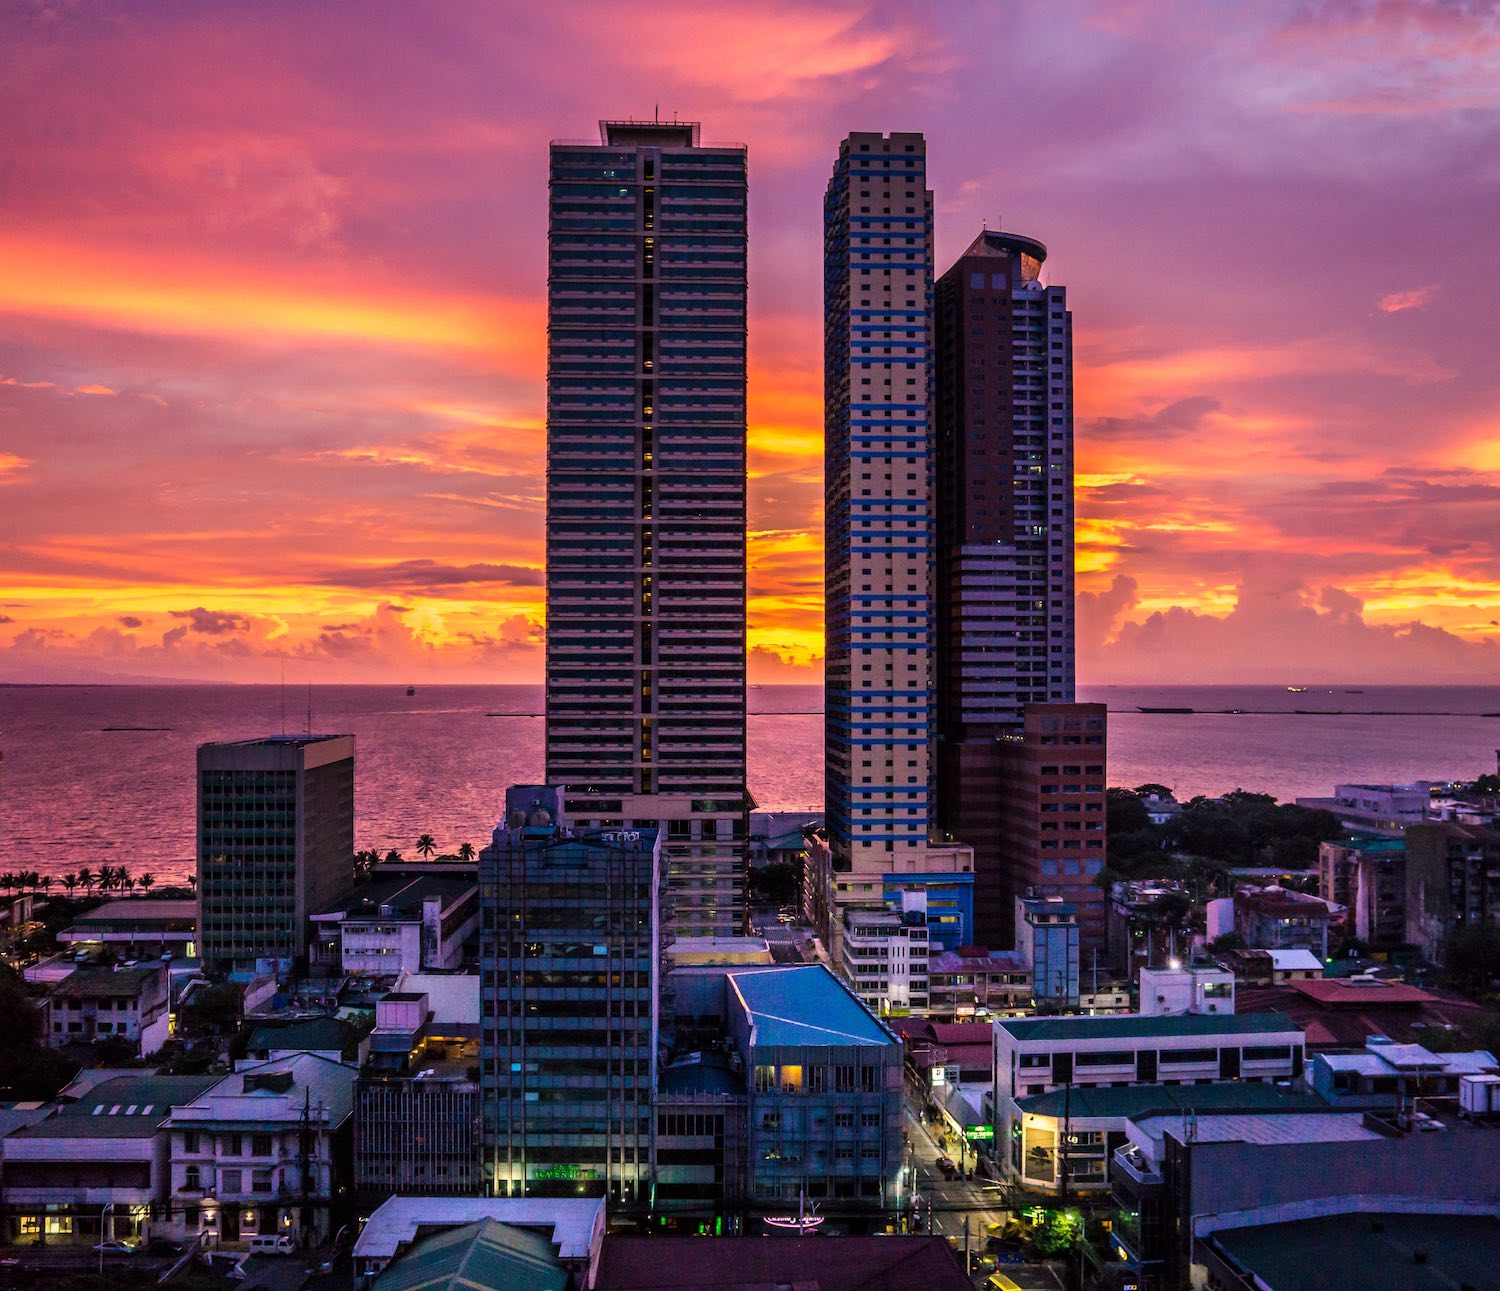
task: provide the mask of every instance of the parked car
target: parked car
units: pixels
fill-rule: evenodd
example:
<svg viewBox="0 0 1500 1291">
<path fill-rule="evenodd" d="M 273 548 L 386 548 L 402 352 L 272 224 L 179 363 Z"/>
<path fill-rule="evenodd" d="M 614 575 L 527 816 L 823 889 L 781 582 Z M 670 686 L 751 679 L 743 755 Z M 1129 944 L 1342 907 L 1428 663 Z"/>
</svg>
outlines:
<svg viewBox="0 0 1500 1291">
<path fill-rule="evenodd" d="M 161 1236 L 152 1236 L 145 1244 L 145 1249 L 147 1254 L 155 1256 L 172 1256 L 179 1255 L 183 1249 L 183 1244 Z"/>
<path fill-rule="evenodd" d="M 953 1160 L 945 1155 L 937 1157 L 936 1164 L 939 1170 L 943 1173 L 945 1177 L 950 1179 L 954 1178 L 957 1172 L 957 1168 Z"/>
<path fill-rule="evenodd" d="M 132 1255 L 138 1253 L 139 1247 L 119 1241 L 103 1241 L 92 1246 L 94 1252 L 103 1254 L 124 1255 Z"/>
</svg>

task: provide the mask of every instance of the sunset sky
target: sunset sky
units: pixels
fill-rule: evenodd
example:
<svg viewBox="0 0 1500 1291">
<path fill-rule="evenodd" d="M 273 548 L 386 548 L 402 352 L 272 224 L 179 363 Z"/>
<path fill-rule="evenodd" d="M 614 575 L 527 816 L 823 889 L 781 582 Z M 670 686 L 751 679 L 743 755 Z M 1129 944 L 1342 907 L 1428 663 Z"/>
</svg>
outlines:
<svg viewBox="0 0 1500 1291">
<path fill-rule="evenodd" d="M 841 136 L 854 129 L 927 133 L 941 273 L 987 221 L 1046 241 L 1050 281 L 1066 284 L 1075 319 L 1080 681 L 1500 681 L 1500 27 L 1493 4 L 963 2 L 529 3 L 10 0 L 0 7 L 0 681 L 174 678 L 314 682 L 536 681 L 542 672 L 546 181 L 548 140 L 597 138 L 598 118 L 661 113 L 702 121 L 704 140 L 748 143 L 750 166 L 751 680 L 821 679 L 821 194 Z"/>
</svg>

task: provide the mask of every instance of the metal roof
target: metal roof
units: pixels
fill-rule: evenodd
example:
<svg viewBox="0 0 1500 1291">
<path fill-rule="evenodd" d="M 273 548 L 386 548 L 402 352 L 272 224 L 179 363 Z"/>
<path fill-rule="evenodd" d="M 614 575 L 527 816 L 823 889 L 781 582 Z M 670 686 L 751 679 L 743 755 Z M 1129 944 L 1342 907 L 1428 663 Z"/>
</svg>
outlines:
<svg viewBox="0 0 1500 1291">
<path fill-rule="evenodd" d="M 504 1288 L 508 1291 L 563 1291 L 568 1283 L 568 1270 L 560 1264 L 550 1241 L 545 1236 L 486 1218 L 423 1238 L 391 1264 L 375 1279 L 372 1291 L 470 1291 L 474 1288 Z"/>
<path fill-rule="evenodd" d="M 388 1260 L 395 1256 L 399 1249 L 414 1242 L 420 1230 L 456 1227 L 488 1218 L 508 1225 L 549 1231 L 551 1243 L 563 1260 L 588 1260 L 595 1230 L 603 1231 L 604 1198 L 395 1197 L 389 1198 L 370 1215 L 355 1244 L 354 1255 L 359 1260 Z"/>
<path fill-rule="evenodd" d="M 1063 1089 L 1015 1100 L 1022 1113 L 1051 1117 L 1094 1118 L 1123 1118 L 1135 1120 L 1158 1115 L 1221 1113 L 1237 1111 L 1315 1109 L 1327 1107 L 1325 1102 L 1315 1094 L 1284 1091 L 1269 1084 L 1239 1082 L 1204 1085 L 1167 1086 L 1158 1084 L 1115 1087 L 1075 1087 L 1069 1096 Z"/>
<path fill-rule="evenodd" d="M 1153 1126 L 1159 1121 L 1161 1132 L 1171 1132 L 1185 1142 L 1189 1137 L 1195 1142 L 1240 1142 L 1266 1145 L 1385 1139 L 1385 1135 L 1367 1125 L 1363 1112 L 1324 1111 L 1259 1114 L 1227 1114 L 1195 1118 L 1190 1130 L 1184 1126 L 1180 1115 L 1137 1118 L 1141 1128 L 1155 1137 Z"/>
<path fill-rule="evenodd" d="M 727 973 L 728 988 L 749 1016 L 752 1027 L 751 1043 L 758 1047 L 834 1046 L 885 1046 L 899 1043 L 895 1035 L 879 1022 L 866 1006 L 824 965 L 816 964 L 795 967 L 753 968 Z"/>
<path fill-rule="evenodd" d="M 1299 1031 L 1295 1023 L 1282 1012 L 1251 1014 L 1192 1014 L 1165 1016 L 1130 1014 L 1090 1016 L 1064 1016 L 997 1020 L 994 1026 L 1005 1031 L 1018 1042 L 1179 1037 L 1241 1035 Z"/>
</svg>

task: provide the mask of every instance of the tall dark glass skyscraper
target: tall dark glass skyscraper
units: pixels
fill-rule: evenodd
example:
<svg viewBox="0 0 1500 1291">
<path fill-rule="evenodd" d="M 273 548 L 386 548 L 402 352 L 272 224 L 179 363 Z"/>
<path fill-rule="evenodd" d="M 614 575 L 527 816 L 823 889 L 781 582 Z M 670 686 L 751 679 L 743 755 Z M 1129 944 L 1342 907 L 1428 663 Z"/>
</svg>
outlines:
<svg viewBox="0 0 1500 1291">
<path fill-rule="evenodd" d="M 1102 936 L 1102 895 L 1092 881 L 1104 862 L 1104 718 L 1090 706 L 1075 706 L 1073 437 L 1071 318 L 1063 286 L 1042 283 L 1045 245 L 1015 233 L 983 230 L 937 283 L 935 365 L 936 585 L 937 805 L 940 824 L 974 848 L 976 937 L 992 947 L 1012 944 L 1015 898 L 1030 890 L 1059 894 L 1077 904 L 1086 950 L 1097 948 Z"/>
<path fill-rule="evenodd" d="M 681 934 L 739 932 L 745 919 L 746 155 L 742 146 L 700 146 L 698 124 L 605 121 L 599 144 L 554 144 L 550 153 L 546 778 L 567 787 L 569 815 L 581 825 L 662 825 L 670 923 Z"/>
</svg>

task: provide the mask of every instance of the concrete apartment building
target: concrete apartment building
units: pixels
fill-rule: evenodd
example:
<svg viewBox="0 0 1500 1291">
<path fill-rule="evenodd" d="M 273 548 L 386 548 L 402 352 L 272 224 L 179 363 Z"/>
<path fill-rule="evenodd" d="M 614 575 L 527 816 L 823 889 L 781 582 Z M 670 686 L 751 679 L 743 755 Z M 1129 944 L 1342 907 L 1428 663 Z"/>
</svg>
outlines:
<svg viewBox="0 0 1500 1291">
<path fill-rule="evenodd" d="M 482 1161 L 485 1189 L 500 1197 L 602 1195 L 624 1208 L 646 1205 L 652 1176 L 653 1094 L 656 1083 L 660 963 L 660 843 L 655 830 L 575 830 L 564 813 L 560 786 L 514 786 L 506 793 L 506 816 L 481 854 L 481 1013 Z"/>
<path fill-rule="evenodd" d="M 1350 911 L 1346 923 L 1356 939 L 1373 948 L 1392 949 L 1405 942 L 1406 874 L 1406 846 L 1404 838 L 1353 838 L 1337 842 L 1322 842 L 1319 849 L 1319 896 Z"/>
<path fill-rule="evenodd" d="M 745 789 L 746 403 L 746 152 L 742 146 L 700 145 L 698 123 L 604 121 L 598 143 L 554 143 L 550 151 L 548 284 L 546 779 L 568 787 L 570 816 L 579 828 L 661 829 L 672 927 L 684 935 L 732 935 L 744 931 L 748 802 Z"/>
<path fill-rule="evenodd" d="M 1485 921 L 1500 922 L 1500 829 L 1452 822 L 1410 825 L 1406 832 L 1407 853 L 1405 907 L 1405 940 L 1419 948 L 1424 958 L 1442 965 L 1446 939 L 1461 926 Z"/>
<path fill-rule="evenodd" d="M 888 872 L 904 876 L 929 870 L 928 843 L 933 826 L 929 768 L 932 511 L 930 385 L 932 285 L 932 197 L 926 186 L 926 144 L 921 134 L 855 133 L 842 140 L 824 201 L 825 555 L 825 850 L 809 860 L 833 875 L 820 929 L 837 956 L 843 904 L 878 904 L 860 898 L 859 884 L 880 885 Z"/>
<path fill-rule="evenodd" d="M 63 948 L 78 951 L 108 950 L 121 959 L 158 959 L 167 954 L 175 958 L 195 958 L 197 954 L 197 904 L 195 900 L 132 897 L 105 903 L 79 914 L 71 925 L 58 933 L 58 942 Z"/>
<path fill-rule="evenodd" d="M 44 1032 L 47 1043 L 53 1047 L 106 1040 L 125 1041 L 146 1057 L 160 1050 L 170 1036 L 168 972 L 161 962 L 107 967 L 79 967 L 49 989 L 49 1020 Z"/>
<path fill-rule="evenodd" d="M 1031 237 L 986 229 L 936 283 L 933 475 L 939 489 L 934 560 L 937 820 L 945 836 L 965 840 L 975 851 L 977 942 L 994 948 L 1014 944 L 1013 898 L 1031 888 L 1060 893 L 1080 906 L 1086 951 L 1103 950 L 1103 898 L 1090 880 L 1103 867 L 1103 709 L 1068 715 L 1075 697 L 1072 337 L 1064 287 L 1041 282 L 1046 247 Z M 1098 748 L 1069 775 L 1055 758 L 1037 758 L 1041 736 L 1065 729 L 1080 715 L 1099 733 Z"/>
<path fill-rule="evenodd" d="M 260 962 L 285 972 L 308 955 L 310 915 L 335 898 L 349 883 L 353 853 L 355 739 L 352 735 L 284 735 L 199 746 L 197 757 L 197 851 L 199 948 L 206 969 L 253 971 Z"/>
</svg>

